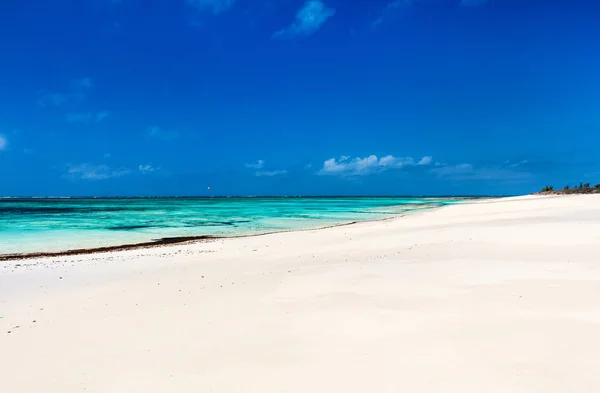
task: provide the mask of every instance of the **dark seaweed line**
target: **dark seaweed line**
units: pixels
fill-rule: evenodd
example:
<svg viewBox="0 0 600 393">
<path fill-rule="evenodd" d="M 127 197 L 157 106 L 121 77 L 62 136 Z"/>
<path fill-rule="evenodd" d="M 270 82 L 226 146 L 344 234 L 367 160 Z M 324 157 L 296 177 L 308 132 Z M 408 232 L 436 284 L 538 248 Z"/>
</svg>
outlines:
<svg viewBox="0 0 600 393">
<path fill-rule="evenodd" d="M 130 244 L 111 246 L 83 249 L 75 249 L 56 252 L 43 252 L 16 254 L 10 254 L 0 255 L 0 261 L 22 260 L 46 257 L 57 257 L 79 255 L 131 250 L 149 248 L 153 248 L 158 246 L 180 244 L 190 242 L 205 242 L 217 240 L 220 237 L 212 236 L 191 236 L 187 237 L 174 237 L 162 238 L 154 241 Z"/>
<path fill-rule="evenodd" d="M 212 236 L 208 235 L 202 236 L 175 237 L 163 238 L 154 241 L 130 244 L 84 249 L 77 249 L 54 252 L 45 252 L 8 254 L 0 255 L 0 262 L 6 261 L 23 260 L 39 258 L 45 258 L 92 254 L 114 252 L 131 250 L 152 248 L 167 245 L 185 244 L 190 243 L 209 242 L 221 239 L 228 239 L 254 237 L 281 233 L 311 231 L 353 225 L 359 223 L 364 223 L 376 221 L 384 221 L 402 217 L 402 215 L 398 215 L 381 219 L 372 220 L 354 221 L 328 226 L 316 228 L 298 229 L 275 231 L 245 235 L 227 236 Z"/>
<path fill-rule="evenodd" d="M 212 236 L 208 235 L 200 236 L 176 237 L 162 238 L 155 241 L 131 244 L 85 249 L 78 249 L 55 252 L 43 252 L 0 255 L 0 261 L 22 260 L 39 258 L 69 256 L 101 253 L 159 247 L 165 245 L 172 245 L 188 243 L 207 242 L 223 239 L 234 238 L 243 238 L 269 235 L 278 233 L 299 232 L 321 230 L 331 228 L 354 225 L 358 223 L 364 223 L 386 221 L 404 217 L 405 214 L 399 214 L 384 218 L 368 220 L 354 221 L 316 228 L 296 229 L 266 232 L 245 235 L 227 236 Z M 412 213 L 419 212 L 451 206 L 449 203 L 448 205 L 439 205 L 426 208 L 413 210 Z"/>
</svg>

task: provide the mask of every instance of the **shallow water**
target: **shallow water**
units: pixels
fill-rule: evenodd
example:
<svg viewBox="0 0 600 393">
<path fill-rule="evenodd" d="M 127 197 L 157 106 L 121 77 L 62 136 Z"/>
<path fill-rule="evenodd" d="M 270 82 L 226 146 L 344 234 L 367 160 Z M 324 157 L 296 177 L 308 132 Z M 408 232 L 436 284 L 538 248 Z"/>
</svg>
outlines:
<svg viewBox="0 0 600 393">
<path fill-rule="evenodd" d="M 72 199 L 0 199 L 0 255 L 5 254 L 39 252 L 50 252 L 148 242 L 170 237 L 202 236 L 206 235 L 223 236 L 244 235 L 286 230 L 315 228 L 357 221 L 378 219 L 396 216 L 407 212 L 460 202 L 457 198 L 377 198 L 356 197 L 352 198 L 133 198 L 111 199 L 90 198 Z"/>
</svg>

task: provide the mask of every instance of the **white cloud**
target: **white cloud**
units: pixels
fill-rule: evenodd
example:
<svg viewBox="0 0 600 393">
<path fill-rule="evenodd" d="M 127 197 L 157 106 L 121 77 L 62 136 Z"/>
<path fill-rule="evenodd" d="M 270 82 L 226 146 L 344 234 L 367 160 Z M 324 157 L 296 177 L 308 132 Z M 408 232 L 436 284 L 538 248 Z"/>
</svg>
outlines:
<svg viewBox="0 0 600 393">
<path fill-rule="evenodd" d="M 146 164 L 147 165 L 139 165 L 138 169 L 142 174 L 146 174 L 150 173 L 155 172 L 159 169 L 157 168 L 155 168 L 150 165 Z"/>
<path fill-rule="evenodd" d="M 178 138 L 179 134 L 175 131 L 161 129 L 160 127 L 156 126 L 151 126 L 146 129 L 146 134 L 149 138 L 167 140 L 172 140 Z"/>
<path fill-rule="evenodd" d="M 511 162 L 509 159 L 502 164 L 510 168 L 515 168 L 520 166 L 525 165 L 530 161 L 527 160 L 523 160 L 515 162 Z"/>
<path fill-rule="evenodd" d="M 487 0 L 462 0 L 461 3 L 462 6 L 475 6 L 483 4 L 487 2 Z"/>
<path fill-rule="evenodd" d="M 262 177 L 271 177 L 275 176 L 284 175 L 288 173 L 288 171 L 286 170 L 273 170 L 271 171 L 259 171 L 255 172 L 255 176 Z"/>
<path fill-rule="evenodd" d="M 236 0 L 186 0 L 187 5 L 200 11 L 207 10 L 211 10 L 215 15 L 228 10 L 232 7 Z"/>
<path fill-rule="evenodd" d="M 418 163 L 418 165 L 430 165 L 432 161 L 432 157 L 430 156 L 424 156 Z"/>
<path fill-rule="evenodd" d="M 93 83 L 91 79 L 92 78 L 85 77 L 81 77 L 83 78 L 76 78 L 72 80 L 72 85 L 77 89 L 90 89 L 93 87 Z"/>
<path fill-rule="evenodd" d="M 321 0 L 310 0 L 305 2 L 303 7 L 296 13 L 296 21 L 289 26 L 274 33 L 272 37 L 280 39 L 283 38 L 292 38 L 298 36 L 307 36 L 314 33 L 331 17 L 335 14 L 335 10 L 326 6 Z"/>
<path fill-rule="evenodd" d="M 244 165 L 248 168 L 255 169 L 260 169 L 264 167 L 264 160 L 259 160 L 255 163 L 250 164 L 246 164 Z"/>
<path fill-rule="evenodd" d="M 371 155 L 363 158 L 359 157 L 352 159 L 344 155 L 338 159 L 332 158 L 325 161 L 321 170 L 316 174 L 323 175 L 361 176 L 392 169 L 397 169 L 408 166 L 421 165 L 429 165 L 432 158 L 429 156 L 423 157 L 420 161 L 416 162 L 412 157 L 395 157 L 390 155 L 379 158 L 375 155 Z"/>
<path fill-rule="evenodd" d="M 66 176 L 71 179 L 92 180 L 103 180 L 111 178 L 120 177 L 130 173 L 130 169 L 120 168 L 111 168 L 106 165 L 95 165 L 84 163 L 85 164 L 68 165 Z"/>
<path fill-rule="evenodd" d="M 251 169 L 255 170 L 254 175 L 260 177 L 269 177 L 287 174 L 289 172 L 286 170 L 262 170 L 265 165 L 265 160 L 258 160 L 254 163 L 245 164 L 245 167 Z"/>
<path fill-rule="evenodd" d="M 8 143 L 7 138 L 0 134 L 0 151 L 2 151 L 6 150 Z"/>
</svg>

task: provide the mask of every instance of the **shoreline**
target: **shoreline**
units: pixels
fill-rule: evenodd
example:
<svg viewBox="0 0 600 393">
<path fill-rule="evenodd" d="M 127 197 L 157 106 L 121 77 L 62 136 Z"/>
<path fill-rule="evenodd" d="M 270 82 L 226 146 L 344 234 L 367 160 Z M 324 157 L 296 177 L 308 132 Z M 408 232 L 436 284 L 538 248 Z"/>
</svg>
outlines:
<svg viewBox="0 0 600 393">
<path fill-rule="evenodd" d="M 0 254 L 0 262 L 4 262 L 36 259 L 98 254 L 127 251 L 184 245 L 209 242 L 226 239 L 234 239 L 263 236 L 267 235 L 292 232 L 315 231 L 358 224 L 385 221 L 397 219 L 413 214 L 444 208 L 452 205 L 442 205 L 425 207 L 403 212 L 399 214 L 377 219 L 358 220 L 354 220 L 337 224 L 308 228 L 288 229 L 255 233 L 250 234 L 226 236 L 212 235 L 186 236 L 167 237 L 145 242 L 120 244 L 116 245 L 98 247 L 73 249 L 50 252 L 32 252 L 22 253 Z M 470 204 L 482 201 L 511 198 L 509 197 L 482 197 L 480 198 L 473 198 L 457 199 L 463 201 L 462 204 Z"/>
<path fill-rule="evenodd" d="M 88 392 L 289 392 L 325 391 L 355 393 L 370 391 L 454 391 L 478 393 L 493 385 L 495 392 L 548 392 L 593 391 L 600 383 L 600 376 L 594 371 L 600 343 L 595 339 L 600 318 L 600 270 L 596 261 L 600 246 L 600 195 L 559 197 L 531 196 L 461 203 L 397 217 L 323 229 L 294 231 L 151 248 L 147 250 L 0 263 L 0 346 L 5 354 L 0 361 L 0 369 L 4 370 L 3 389 L 12 392 L 60 391 L 65 393 Z"/>
<path fill-rule="evenodd" d="M 169 245 L 183 244 L 249 236 L 255 236 L 292 231 L 324 229 L 341 225 L 348 225 L 360 222 L 366 222 L 396 218 L 408 213 L 442 207 L 446 203 L 436 203 L 435 200 L 442 197 L 413 197 L 421 199 L 434 201 L 430 202 L 417 203 L 407 209 L 404 203 L 382 206 L 372 206 L 358 211 L 352 216 L 324 219 L 322 223 L 317 220 L 308 220 L 298 217 L 294 225 L 276 226 L 269 228 L 269 226 L 252 228 L 239 227 L 231 231 L 209 230 L 194 230 L 190 231 L 183 227 L 178 231 L 175 225 L 174 230 L 154 233 L 137 232 L 132 235 L 107 233 L 106 241 L 99 241 L 105 236 L 101 233 L 91 234 L 88 238 L 84 230 L 73 229 L 73 234 L 61 234 L 54 240 L 44 241 L 58 235 L 51 231 L 39 233 L 32 244 L 27 241 L 23 240 L 8 244 L 5 252 L 0 251 L 0 262 L 27 259 L 92 254 L 140 249 Z M 442 198 L 449 204 L 460 203 L 470 203 L 474 201 L 501 198 L 503 197 L 476 197 L 472 196 L 462 197 L 451 196 Z M 382 212 L 380 216 L 374 215 L 363 219 L 359 213 L 369 213 L 382 207 L 400 207 L 399 211 L 392 211 Z M 82 234 L 82 241 L 69 241 L 73 236 Z M 320 197 L 304 197 L 308 199 L 323 199 Z M 19 239 L 18 232 L 12 235 Z M 46 198 L 60 200 L 67 198 Z M 142 199 L 162 199 L 159 197 Z M 361 200 L 366 197 L 354 197 Z M 119 198 L 123 199 L 139 199 L 137 198 Z M 185 199 L 189 197 L 183 197 L 178 199 Z"/>
<path fill-rule="evenodd" d="M 203 243 L 226 239 L 236 239 L 265 236 L 275 234 L 311 231 L 318 231 L 328 229 L 353 225 L 363 223 L 368 223 L 392 220 L 404 217 L 408 213 L 404 212 L 403 214 L 379 219 L 362 220 L 358 220 L 320 227 L 310 228 L 304 228 L 265 232 L 242 235 L 224 236 L 210 235 L 173 237 L 161 238 L 153 241 L 100 247 L 75 249 L 53 252 L 38 252 L 26 253 L 0 254 L 0 262 L 46 258 L 69 256 L 88 255 L 146 249 Z M 420 209 L 415 209 L 415 212 L 427 211 L 442 208 L 447 206 L 437 206 L 435 207 Z"/>
</svg>

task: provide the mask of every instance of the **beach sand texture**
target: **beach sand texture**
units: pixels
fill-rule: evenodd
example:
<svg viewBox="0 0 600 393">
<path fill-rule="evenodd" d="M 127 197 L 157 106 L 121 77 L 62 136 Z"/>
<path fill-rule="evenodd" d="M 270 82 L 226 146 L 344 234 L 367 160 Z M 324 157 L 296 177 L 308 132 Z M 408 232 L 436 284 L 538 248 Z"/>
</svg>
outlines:
<svg viewBox="0 0 600 393">
<path fill-rule="evenodd" d="M 600 392 L 600 195 L 509 198 L 455 205 L 390 220 L 331 228 L 101 254 L 4 262 L 0 264 L 0 391 L 4 393 L 39 392 L 149 393 L 154 392 L 345 392 L 541 392 Z"/>
</svg>

